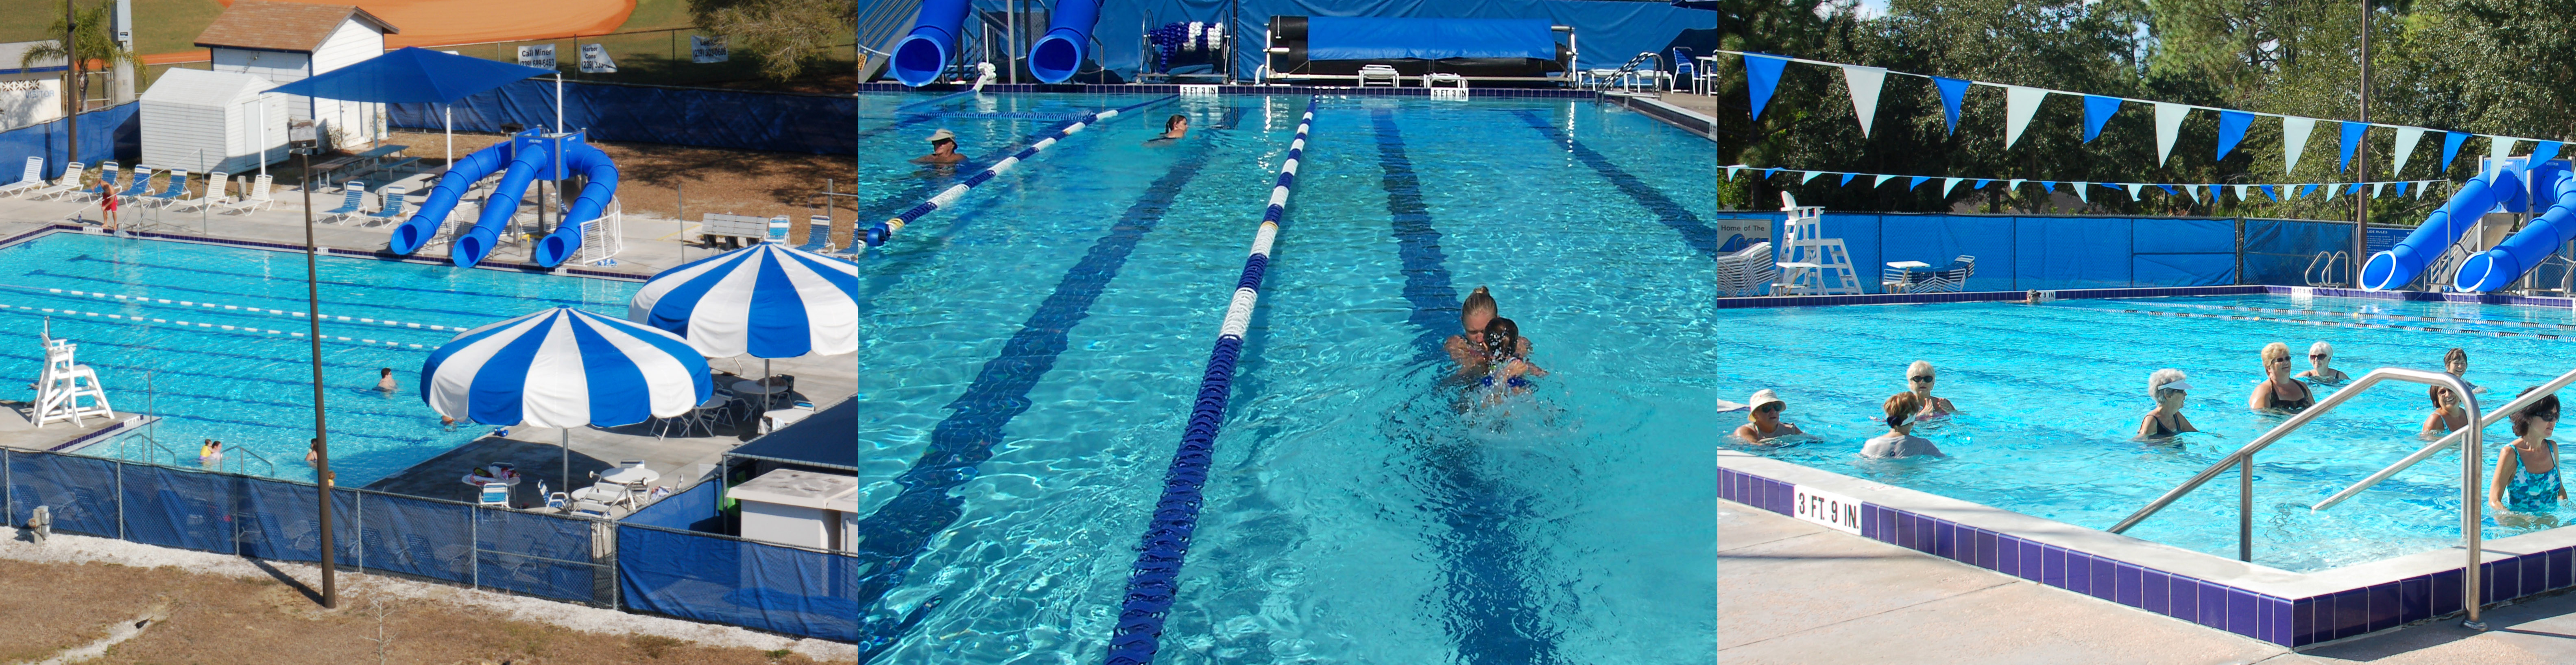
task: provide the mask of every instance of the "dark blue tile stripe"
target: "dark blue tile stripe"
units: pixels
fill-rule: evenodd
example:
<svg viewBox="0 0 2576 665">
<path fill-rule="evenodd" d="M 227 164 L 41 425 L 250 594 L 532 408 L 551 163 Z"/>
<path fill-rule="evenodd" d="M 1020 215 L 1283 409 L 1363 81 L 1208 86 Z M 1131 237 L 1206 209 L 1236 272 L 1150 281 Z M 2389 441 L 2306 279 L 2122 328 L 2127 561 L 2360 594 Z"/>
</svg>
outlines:
<svg viewBox="0 0 2576 665">
<path fill-rule="evenodd" d="M 1720 309 L 1961 302 L 1997 302 L 2020 301 L 2027 295 L 2021 291 L 1997 292 L 1771 296 L 1720 298 L 1717 305 Z M 2281 288 L 2256 285 L 2053 290 L 2058 300 L 2285 293 Z"/>
<path fill-rule="evenodd" d="M 1140 544 L 1107 657 L 1108 665 L 1150 665 L 1155 657 L 1168 612 L 1176 599 L 1180 573 L 1196 528 L 1216 436 L 1221 431 L 1243 339 L 1228 322 L 1222 330 L 1202 374 L 1197 400 L 1165 477 L 1165 487 Z M 1295 179 L 1295 169 L 1283 166 L 1269 198 L 1280 201 L 1265 207 L 1264 226 L 1284 223 L 1284 199 L 1279 195 L 1291 190 Z M 1236 292 L 1257 291 L 1267 266 L 1267 250 L 1259 248 L 1248 256 Z M 1309 136 L 1318 98 L 1311 98 L 1283 164 L 1302 164 L 1302 144 Z M 1236 311 L 1229 305 L 1228 320 L 1233 322 Z"/>
<path fill-rule="evenodd" d="M 1438 479 L 1427 486 L 1453 494 L 1434 501 L 1448 534 L 1436 543 L 1448 580 L 1450 629 L 1459 646 L 1461 662 L 1477 665 L 1515 665 L 1558 662 L 1553 643 L 1556 631 L 1545 623 L 1523 582 L 1536 576 L 1519 569 L 1531 560 L 1525 546 L 1513 540 L 1508 518 L 1527 500 L 1512 496 L 1508 485 L 1479 478 L 1467 459 L 1432 460 L 1429 466 Z M 1460 297 L 1445 266 L 1444 254 L 1400 132 L 1389 110 L 1376 110 L 1372 115 L 1389 214 L 1405 280 L 1403 295 L 1413 309 L 1408 321 L 1417 328 L 1415 363 L 1446 363 L 1441 341 L 1458 319 Z M 1788 504 L 1786 496 L 1771 499 L 1779 506 Z"/>
<path fill-rule="evenodd" d="M 961 397 L 946 406 L 953 413 L 934 427 L 929 446 L 908 470 L 895 478 L 902 491 L 856 525 L 862 537 L 859 554 L 862 570 L 870 570 L 856 593 L 857 608 L 871 608 L 900 583 L 930 538 L 952 526 L 961 515 L 961 500 L 948 492 L 978 475 L 976 467 L 1004 437 L 1003 426 L 1032 405 L 1027 395 L 1067 347 L 1069 331 L 1079 324 L 1144 236 L 1153 229 L 1181 191 L 1208 163 L 1214 144 L 1202 148 L 1180 158 L 1146 190 L 1071 269 L 993 360 L 987 362 Z M 895 643 L 911 620 L 872 615 L 861 619 L 861 663 Z M 1242 111 L 1231 111 L 1226 124 L 1233 124 Z M 935 605 L 935 601 L 914 610 L 916 616 Z"/>
<path fill-rule="evenodd" d="M 1577 159 L 1609 181 L 1618 189 L 1657 217 L 1658 221 L 1678 232 L 1689 246 L 1712 259 L 1718 258 L 1721 241 L 1717 232 L 1684 206 L 1673 200 L 1658 189 L 1620 168 L 1573 136 L 1564 128 L 1557 127 L 1533 111 L 1516 109 L 1515 114 L 1532 128 L 1565 145 Z"/>
</svg>

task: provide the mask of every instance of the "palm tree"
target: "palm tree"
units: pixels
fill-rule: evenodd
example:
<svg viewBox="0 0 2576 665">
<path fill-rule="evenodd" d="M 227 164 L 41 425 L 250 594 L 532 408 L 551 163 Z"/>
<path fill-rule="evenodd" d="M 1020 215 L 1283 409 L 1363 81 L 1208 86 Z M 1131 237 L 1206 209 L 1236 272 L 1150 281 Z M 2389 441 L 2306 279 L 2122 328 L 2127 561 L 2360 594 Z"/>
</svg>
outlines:
<svg viewBox="0 0 2576 665">
<path fill-rule="evenodd" d="M 58 16 L 47 29 L 47 34 L 59 35 L 71 33 L 71 46 L 68 52 L 61 41 L 42 43 L 25 51 L 18 66 L 31 67 L 40 61 L 66 59 L 72 83 L 66 90 L 74 109 L 86 100 L 87 77 L 82 76 L 82 70 L 89 61 L 100 61 L 111 67 L 141 67 L 140 57 L 118 43 L 110 31 L 114 0 L 102 0 L 86 8 L 70 7 L 68 13 L 77 12 L 76 16 L 64 17 Z M 65 23 L 65 18 L 75 18 L 78 28 L 74 32 Z"/>
</svg>

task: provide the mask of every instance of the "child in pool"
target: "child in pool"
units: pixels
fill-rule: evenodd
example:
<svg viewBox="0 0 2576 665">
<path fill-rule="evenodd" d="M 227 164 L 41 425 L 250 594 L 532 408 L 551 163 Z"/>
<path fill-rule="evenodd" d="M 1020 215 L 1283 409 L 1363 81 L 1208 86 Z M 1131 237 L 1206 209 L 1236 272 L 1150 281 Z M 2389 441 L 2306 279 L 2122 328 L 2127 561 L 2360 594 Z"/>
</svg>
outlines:
<svg viewBox="0 0 2576 665">
<path fill-rule="evenodd" d="M 2454 391 L 2446 388 L 2434 387 L 2429 397 L 2435 408 L 2422 425 L 2421 434 L 2434 435 L 2446 434 L 2469 424 L 2469 418 L 2465 410 L 2459 405 L 2459 401 Z"/>
<path fill-rule="evenodd" d="M 1499 399 L 1502 395 L 1528 392 L 1530 385 L 1529 378 L 1546 376 L 1548 372 L 1528 362 L 1521 354 L 1522 343 L 1515 322 L 1510 319 L 1497 317 L 1488 322 L 1484 334 L 1485 347 L 1488 351 L 1487 375 L 1478 383 L 1493 393 L 1491 399 Z"/>
<path fill-rule="evenodd" d="M 2551 394 L 2525 407 L 2510 417 L 2516 439 L 2500 453 L 2488 496 L 2490 508 L 2499 512 L 2545 512 L 2553 510 L 2567 495 L 2560 478 L 2555 443 L 2547 438 L 2553 431 L 2559 412 L 2559 400 Z"/>
<path fill-rule="evenodd" d="M 1797 426 L 1780 421 L 1780 414 L 1785 411 L 1785 404 L 1771 389 L 1763 389 L 1754 393 L 1748 401 L 1748 422 L 1735 430 L 1733 436 L 1748 444 L 1764 445 L 1770 440 L 1786 436 L 1804 434 Z"/>
</svg>

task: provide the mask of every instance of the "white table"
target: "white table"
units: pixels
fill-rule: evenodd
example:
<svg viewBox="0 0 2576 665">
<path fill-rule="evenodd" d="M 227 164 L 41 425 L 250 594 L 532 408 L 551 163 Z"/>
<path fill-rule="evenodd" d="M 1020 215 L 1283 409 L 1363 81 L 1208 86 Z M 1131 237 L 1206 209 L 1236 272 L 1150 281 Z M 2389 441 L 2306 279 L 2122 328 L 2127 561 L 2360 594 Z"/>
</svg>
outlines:
<svg viewBox="0 0 2576 665">
<path fill-rule="evenodd" d="M 600 475 L 600 481 L 610 482 L 622 485 L 649 484 L 659 479 L 658 473 L 643 467 L 624 467 L 605 472 Z"/>
<path fill-rule="evenodd" d="M 1701 63 L 1694 79 L 1694 91 L 1698 94 L 1707 95 L 1715 93 L 1710 88 L 1714 81 L 1717 62 L 1719 56 L 1711 55 L 1693 58 Z"/>
<path fill-rule="evenodd" d="M 1888 262 L 1884 264 L 1891 268 L 1903 269 L 1920 268 L 1929 267 L 1928 263 L 1917 261 L 1898 261 L 1896 262 Z"/>
</svg>

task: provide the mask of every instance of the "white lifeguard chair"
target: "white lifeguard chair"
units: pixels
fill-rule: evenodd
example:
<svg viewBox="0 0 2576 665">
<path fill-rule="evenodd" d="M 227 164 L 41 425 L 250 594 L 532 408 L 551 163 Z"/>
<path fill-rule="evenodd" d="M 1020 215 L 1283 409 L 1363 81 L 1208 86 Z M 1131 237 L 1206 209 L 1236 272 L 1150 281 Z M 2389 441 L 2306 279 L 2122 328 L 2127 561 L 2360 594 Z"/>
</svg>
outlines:
<svg viewBox="0 0 2576 665">
<path fill-rule="evenodd" d="M 50 337 L 50 324 L 48 320 L 42 335 L 47 361 L 41 372 L 33 420 L 39 429 L 49 422 L 70 421 L 77 427 L 84 425 L 85 418 L 93 416 L 112 419 L 112 408 L 92 368 L 75 363 L 77 345 Z M 88 404 L 83 405 L 83 398 L 88 398 Z"/>
<path fill-rule="evenodd" d="M 1782 281 L 1774 292 L 1792 295 L 1863 294 L 1843 240 L 1819 237 L 1823 207 L 1800 207 L 1790 193 L 1783 191 L 1781 195 L 1788 217 L 1784 226 L 1785 242 L 1781 247 L 1783 259 L 1776 263 Z"/>
</svg>

